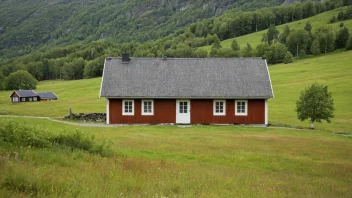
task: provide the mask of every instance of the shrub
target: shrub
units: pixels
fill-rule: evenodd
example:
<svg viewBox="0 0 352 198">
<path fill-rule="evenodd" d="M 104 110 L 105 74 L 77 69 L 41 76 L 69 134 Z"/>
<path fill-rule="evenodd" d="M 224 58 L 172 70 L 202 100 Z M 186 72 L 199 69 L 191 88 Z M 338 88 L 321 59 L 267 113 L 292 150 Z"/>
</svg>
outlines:
<svg viewBox="0 0 352 198">
<path fill-rule="evenodd" d="M 284 63 L 287 64 L 294 62 L 293 61 L 293 54 L 292 56 L 291 52 L 287 51 L 287 52 L 284 58 Z"/>
<path fill-rule="evenodd" d="M 15 72 L 10 74 L 6 79 L 5 82 L 5 89 L 9 90 L 24 89 L 35 89 L 37 84 L 37 80 L 29 73 L 27 71 L 21 70 L 19 70 Z"/>
</svg>

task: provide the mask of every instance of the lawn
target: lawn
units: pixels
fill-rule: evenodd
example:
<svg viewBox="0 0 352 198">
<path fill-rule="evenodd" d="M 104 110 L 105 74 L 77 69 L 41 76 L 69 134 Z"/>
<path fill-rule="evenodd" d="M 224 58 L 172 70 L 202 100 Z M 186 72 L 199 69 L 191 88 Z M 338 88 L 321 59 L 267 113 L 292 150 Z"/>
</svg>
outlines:
<svg viewBox="0 0 352 198">
<path fill-rule="evenodd" d="M 338 28 L 340 23 L 343 22 L 346 27 L 351 31 L 352 31 L 352 20 L 348 20 L 339 22 L 331 23 L 333 24 L 328 24 L 329 21 L 332 16 L 337 16 L 340 11 L 344 11 L 348 8 L 346 7 L 342 7 L 337 9 L 322 13 L 312 17 L 305 19 L 293 22 L 287 24 L 290 28 L 299 29 L 303 29 L 307 21 L 311 22 L 312 28 L 312 33 L 317 28 L 326 26 L 330 26 L 335 29 Z M 251 44 L 252 48 L 255 49 L 257 45 L 259 45 L 261 41 L 262 37 L 262 35 L 268 30 L 262 30 L 264 31 L 259 31 L 255 33 L 250 34 L 238 37 L 236 39 L 241 48 L 245 47 L 245 46 L 247 42 Z M 222 40 L 221 43 L 222 47 L 226 48 L 230 48 L 232 43 L 233 39 Z M 282 33 L 286 24 L 282 25 L 277 26 L 277 29 Z M 203 46 L 205 47 L 199 47 L 202 49 L 206 49 L 204 50 L 210 51 L 212 46 Z"/>
<path fill-rule="evenodd" d="M 23 126 L 45 129 L 49 133 L 73 132 L 79 130 L 96 136 L 98 141 L 105 139 L 112 141 L 111 149 L 116 154 L 108 157 L 103 157 L 78 150 L 59 148 L 41 149 L 30 147 L 20 147 L 4 145 L 0 145 L 0 171 L 5 174 L 0 174 L 0 196 L 9 197 L 25 196 L 96 197 L 352 197 L 352 191 L 350 185 L 352 181 L 352 160 L 351 153 L 352 149 L 351 138 L 344 137 L 322 131 L 223 126 L 193 126 L 189 128 L 180 128 L 176 126 L 138 126 L 107 128 L 87 128 L 70 126 L 45 120 L 20 118 L 14 119 L 0 118 L 0 124 L 4 125 L 10 121 L 18 123 Z M 13 152 L 18 152 L 18 157 L 12 157 Z"/>
</svg>

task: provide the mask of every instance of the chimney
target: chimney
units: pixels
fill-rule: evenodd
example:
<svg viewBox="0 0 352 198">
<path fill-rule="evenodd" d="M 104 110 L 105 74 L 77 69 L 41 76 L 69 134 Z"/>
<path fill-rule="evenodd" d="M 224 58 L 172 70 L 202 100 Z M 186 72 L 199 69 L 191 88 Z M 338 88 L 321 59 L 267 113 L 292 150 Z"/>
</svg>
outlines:
<svg viewBox="0 0 352 198">
<path fill-rule="evenodd" d="M 129 55 L 126 51 L 122 53 L 122 63 L 128 63 L 130 60 Z"/>
</svg>

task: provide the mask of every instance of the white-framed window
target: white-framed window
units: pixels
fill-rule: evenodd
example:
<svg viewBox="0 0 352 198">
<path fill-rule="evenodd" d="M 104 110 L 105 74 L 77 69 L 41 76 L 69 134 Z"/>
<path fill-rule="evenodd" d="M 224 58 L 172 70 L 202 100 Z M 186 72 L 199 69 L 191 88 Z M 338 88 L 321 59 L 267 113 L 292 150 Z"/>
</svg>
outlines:
<svg viewBox="0 0 352 198">
<path fill-rule="evenodd" d="M 37 97 L 33 97 L 33 101 L 37 101 Z"/>
<path fill-rule="evenodd" d="M 226 115 L 226 100 L 214 100 L 213 103 L 213 114 L 216 115 Z"/>
<path fill-rule="evenodd" d="M 122 115 L 134 115 L 134 100 L 123 100 L 122 105 Z"/>
<path fill-rule="evenodd" d="M 153 100 L 142 100 L 142 115 L 154 115 L 154 107 Z"/>
<path fill-rule="evenodd" d="M 29 98 L 29 101 L 32 102 L 32 98 Z"/>
<path fill-rule="evenodd" d="M 17 97 L 13 97 L 13 102 L 17 102 L 15 103 L 19 102 L 19 98 Z"/>
<path fill-rule="evenodd" d="M 247 116 L 248 114 L 248 100 L 235 100 L 235 115 L 242 116 Z"/>
<path fill-rule="evenodd" d="M 25 98 L 21 98 L 21 101 L 24 102 L 27 100 Z"/>
</svg>

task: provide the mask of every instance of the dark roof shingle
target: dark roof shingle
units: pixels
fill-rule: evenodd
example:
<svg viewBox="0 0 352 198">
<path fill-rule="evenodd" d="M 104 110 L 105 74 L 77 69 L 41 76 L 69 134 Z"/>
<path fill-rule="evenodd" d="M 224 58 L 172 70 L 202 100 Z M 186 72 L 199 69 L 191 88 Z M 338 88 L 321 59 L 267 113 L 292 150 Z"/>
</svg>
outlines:
<svg viewBox="0 0 352 198">
<path fill-rule="evenodd" d="M 37 92 L 37 94 L 38 94 L 40 98 L 49 99 L 57 99 L 57 95 L 56 97 L 55 93 L 51 92 Z"/>
<path fill-rule="evenodd" d="M 32 90 L 15 90 L 15 91 L 19 97 L 32 97 L 39 96 Z"/>
<path fill-rule="evenodd" d="M 133 58 L 127 63 L 122 63 L 121 58 L 107 58 L 105 62 L 100 97 L 107 97 L 130 98 L 249 98 L 273 98 L 273 93 L 271 83 L 266 61 L 261 58 L 168 58 L 166 61 L 161 58 Z"/>
</svg>

